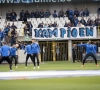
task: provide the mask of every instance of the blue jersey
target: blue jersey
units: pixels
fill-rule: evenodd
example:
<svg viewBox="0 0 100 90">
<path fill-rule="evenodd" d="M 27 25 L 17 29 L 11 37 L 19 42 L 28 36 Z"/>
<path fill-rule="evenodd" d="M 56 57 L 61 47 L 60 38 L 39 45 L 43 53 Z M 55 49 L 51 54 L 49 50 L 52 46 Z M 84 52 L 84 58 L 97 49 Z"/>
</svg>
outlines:
<svg viewBox="0 0 100 90">
<path fill-rule="evenodd" d="M 13 47 L 11 47 L 10 50 L 10 54 L 11 56 L 15 56 L 16 54 L 17 48 Z"/>
<path fill-rule="evenodd" d="M 5 45 L 1 47 L 1 55 L 4 56 L 9 56 L 10 54 L 10 47 L 7 45 Z"/>
<path fill-rule="evenodd" d="M 32 50 L 31 45 L 27 45 L 25 48 L 25 52 L 27 52 L 27 54 L 32 54 Z"/>
<path fill-rule="evenodd" d="M 38 44 L 34 43 L 32 44 L 31 45 L 32 53 L 39 53 L 40 51 L 40 46 Z"/>
<path fill-rule="evenodd" d="M 95 55 L 97 52 L 97 47 L 94 43 L 93 47 Z"/>
<path fill-rule="evenodd" d="M 93 48 L 93 45 L 91 44 L 78 44 L 78 46 L 84 46 L 86 49 L 86 54 L 90 53 L 94 53 L 95 55 L 95 52 Z"/>
</svg>

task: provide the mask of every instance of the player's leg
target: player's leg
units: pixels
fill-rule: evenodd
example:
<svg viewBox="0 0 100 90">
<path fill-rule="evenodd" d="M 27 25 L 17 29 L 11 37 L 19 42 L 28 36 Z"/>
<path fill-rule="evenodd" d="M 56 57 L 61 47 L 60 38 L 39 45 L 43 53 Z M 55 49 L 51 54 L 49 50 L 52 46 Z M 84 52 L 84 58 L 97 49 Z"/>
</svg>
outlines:
<svg viewBox="0 0 100 90">
<path fill-rule="evenodd" d="M 36 54 L 33 54 L 33 57 L 32 57 L 34 65 L 34 70 L 36 67 L 35 59 L 36 55 Z"/>
<path fill-rule="evenodd" d="M 0 62 L 0 64 L 4 61 L 4 57 L 1 57 Z"/>
<path fill-rule="evenodd" d="M 27 69 L 27 63 L 29 56 L 29 54 L 27 54 L 26 59 L 25 65 Z"/>
<path fill-rule="evenodd" d="M 14 56 L 13 57 L 15 61 L 15 67 L 18 68 L 17 65 L 17 58 L 18 57 Z"/>
<path fill-rule="evenodd" d="M 5 57 L 5 59 L 9 64 L 10 69 L 12 72 L 12 65 L 11 61 L 9 57 Z"/>
<path fill-rule="evenodd" d="M 82 66 L 83 66 L 86 60 L 90 55 L 91 54 L 86 54 L 82 62 Z"/>
<path fill-rule="evenodd" d="M 97 62 L 97 58 L 96 57 L 92 52 L 90 56 L 95 60 L 95 63 L 98 67 Z"/>
<path fill-rule="evenodd" d="M 30 54 L 29 56 L 33 64 L 34 64 L 32 55 Z"/>
<path fill-rule="evenodd" d="M 37 60 L 37 65 L 39 69 L 39 57 L 37 52 L 36 56 Z"/>
</svg>

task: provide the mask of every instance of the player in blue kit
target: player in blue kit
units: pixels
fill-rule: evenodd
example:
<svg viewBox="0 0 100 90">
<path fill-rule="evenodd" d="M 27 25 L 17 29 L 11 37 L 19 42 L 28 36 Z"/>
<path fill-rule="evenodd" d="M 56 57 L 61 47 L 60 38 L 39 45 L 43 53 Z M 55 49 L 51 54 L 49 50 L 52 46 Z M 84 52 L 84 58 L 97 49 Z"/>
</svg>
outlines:
<svg viewBox="0 0 100 90">
<path fill-rule="evenodd" d="M 86 44 L 79 44 L 76 46 L 84 46 L 86 49 L 86 54 L 82 62 L 82 67 L 83 67 L 86 60 L 90 55 L 95 61 L 96 66 L 98 66 L 97 61 L 95 54 L 96 54 L 94 47 L 91 43 L 91 41 L 87 41 L 89 42 Z"/>
<path fill-rule="evenodd" d="M 17 65 L 17 61 L 18 63 L 17 58 L 16 51 L 18 55 L 18 51 L 16 47 L 16 44 L 12 44 L 14 45 L 10 48 L 10 54 L 11 64 L 13 59 L 15 60 L 15 67 L 18 68 Z"/>
<path fill-rule="evenodd" d="M 32 52 L 31 44 L 30 43 L 26 45 L 28 46 L 25 47 L 25 51 L 24 54 L 27 53 L 25 65 L 26 67 L 24 68 L 27 68 L 27 62 L 30 56 L 31 61 L 34 63 L 32 59 L 32 54 L 31 56 Z"/>
<path fill-rule="evenodd" d="M 37 58 L 37 65 L 39 69 L 39 57 L 38 56 L 40 52 L 40 46 L 36 43 L 34 39 L 32 39 L 31 50 L 32 48 L 32 57 L 34 64 L 34 70 L 36 67 L 35 58 Z"/>
<path fill-rule="evenodd" d="M 11 61 L 9 57 L 10 53 L 10 48 L 5 41 L 4 43 L 3 41 L 3 46 L 1 48 L 1 54 L 2 58 L 0 60 L 0 65 L 3 61 L 7 60 L 6 61 L 9 63 L 10 71 L 14 71 L 12 70 L 12 66 Z"/>
</svg>

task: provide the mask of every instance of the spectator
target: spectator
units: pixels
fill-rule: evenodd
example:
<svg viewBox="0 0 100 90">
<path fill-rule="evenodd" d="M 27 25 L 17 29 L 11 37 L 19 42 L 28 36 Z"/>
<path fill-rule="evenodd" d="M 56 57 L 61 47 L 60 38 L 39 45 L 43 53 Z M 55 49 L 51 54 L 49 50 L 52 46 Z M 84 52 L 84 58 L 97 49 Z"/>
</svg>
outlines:
<svg viewBox="0 0 100 90">
<path fill-rule="evenodd" d="M 10 19 L 12 21 L 16 21 L 17 16 L 16 11 L 15 13 L 13 9 L 12 12 L 10 16 L 11 16 Z"/>
<path fill-rule="evenodd" d="M 74 15 L 76 15 L 76 17 L 79 17 L 79 12 L 77 8 L 76 8 L 74 12 Z"/>
<path fill-rule="evenodd" d="M 35 18 L 39 18 L 39 13 L 38 8 L 35 13 Z"/>
<path fill-rule="evenodd" d="M 83 18 L 79 21 L 84 25 L 86 25 L 86 20 L 85 22 L 84 17 L 81 17 Z"/>
<path fill-rule="evenodd" d="M 24 14 L 25 14 L 23 9 L 20 13 L 20 17 L 19 21 L 23 21 L 24 19 Z"/>
<path fill-rule="evenodd" d="M 47 27 L 51 28 L 52 27 L 52 23 L 51 23 L 47 25 L 49 26 Z"/>
<path fill-rule="evenodd" d="M 45 23 L 43 27 L 44 28 L 48 28 L 48 25 Z"/>
<path fill-rule="evenodd" d="M 39 14 L 40 18 L 44 18 L 44 13 L 42 8 Z"/>
<path fill-rule="evenodd" d="M 69 11 L 69 19 L 72 24 L 73 22 L 74 12 L 71 8 Z"/>
<path fill-rule="evenodd" d="M 78 21 L 79 21 L 77 17 L 75 17 L 73 21 L 74 26 L 76 27 L 78 23 Z"/>
<path fill-rule="evenodd" d="M 30 14 L 29 14 L 28 10 L 27 10 L 24 15 L 25 20 L 26 19 L 29 19 L 30 18 Z"/>
<path fill-rule="evenodd" d="M 2 45 L 1 41 L 3 40 L 4 35 L 2 29 L 0 27 L 0 47 Z"/>
<path fill-rule="evenodd" d="M 29 27 L 30 37 L 32 34 L 32 30 L 33 26 L 31 22 L 29 21 L 27 24 L 28 29 Z"/>
<path fill-rule="evenodd" d="M 34 18 L 35 17 L 35 13 L 33 9 L 31 13 L 31 18 Z"/>
<path fill-rule="evenodd" d="M 59 10 L 58 17 L 64 17 L 64 15 L 63 8 L 60 12 Z"/>
<path fill-rule="evenodd" d="M 94 26 L 92 27 L 96 26 L 95 21 L 93 19 L 91 22 L 91 26 Z"/>
<path fill-rule="evenodd" d="M 88 26 L 91 26 L 91 20 L 92 19 L 88 18 L 87 23 Z"/>
<path fill-rule="evenodd" d="M 79 21 L 77 25 L 77 27 L 84 27 L 84 25 Z"/>
<path fill-rule="evenodd" d="M 48 9 L 45 13 L 45 17 L 48 18 L 49 18 L 51 14 L 49 10 Z"/>
<path fill-rule="evenodd" d="M 10 17 L 10 12 L 9 10 L 6 14 L 6 20 L 9 21 L 10 21 L 11 15 Z"/>
<path fill-rule="evenodd" d="M 84 13 L 83 8 L 80 12 L 80 16 L 83 17 L 84 15 Z"/>
<path fill-rule="evenodd" d="M 54 18 L 58 17 L 58 14 L 56 10 L 54 10 L 53 16 Z"/>
<path fill-rule="evenodd" d="M 11 28 L 17 29 L 17 28 L 14 24 L 13 22 Z"/>
<path fill-rule="evenodd" d="M 55 21 L 53 25 L 52 23 L 52 27 L 57 27 L 57 23 Z"/>
<path fill-rule="evenodd" d="M 38 28 L 43 28 L 43 23 L 40 23 L 38 26 Z"/>
<path fill-rule="evenodd" d="M 66 21 L 64 27 L 68 27 L 68 25 Z"/>
<path fill-rule="evenodd" d="M 66 14 L 66 15 L 69 19 L 69 8 L 68 8 L 65 14 Z"/>
<path fill-rule="evenodd" d="M 100 17 L 98 16 L 96 20 L 95 18 L 95 23 L 97 27 L 100 20 Z"/>
<path fill-rule="evenodd" d="M 28 23 L 27 23 L 24 28 L 24 34 L 25 36 L 29 35 L 29 32 Z"/>
<path fill-rule="evenodd" d="M 98 8 L 97 13 L 99 16 L 100 14 L 100 8 Z"/>
<path fill-rule="evenodd" d="M 89 16 L 89 10 L 86 8 L 83 13 L 83 14 L 85 17 Z"/>
</svg>

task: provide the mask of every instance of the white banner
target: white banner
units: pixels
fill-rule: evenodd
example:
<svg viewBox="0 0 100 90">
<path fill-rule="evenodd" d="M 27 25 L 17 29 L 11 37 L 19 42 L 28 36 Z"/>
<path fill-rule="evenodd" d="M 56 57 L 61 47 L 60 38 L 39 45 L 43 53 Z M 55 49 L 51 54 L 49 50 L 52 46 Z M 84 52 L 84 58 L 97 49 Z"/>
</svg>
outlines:
<svg viewBox="0 0 100 90">
<path fill-rule="evenodd" d="M 92 38 L 96 38 L 97 36 L 97 32 L 96 27 L 81 27 L 83 28 L 77 27 L 72 27 L 70 28 L 64 27 L 60 28 L 33 28 L 32 33 L 32 38 L 35 39 L 76 39 L 80 38 L 78 39 L 82 38 L 80 39 L 84 38 L 87 39 Z"/>
</svg>

